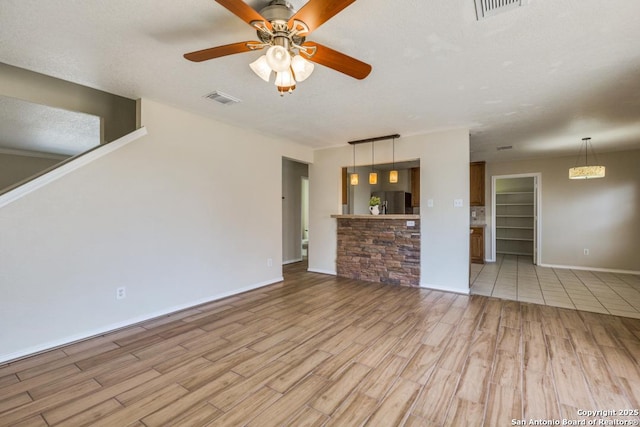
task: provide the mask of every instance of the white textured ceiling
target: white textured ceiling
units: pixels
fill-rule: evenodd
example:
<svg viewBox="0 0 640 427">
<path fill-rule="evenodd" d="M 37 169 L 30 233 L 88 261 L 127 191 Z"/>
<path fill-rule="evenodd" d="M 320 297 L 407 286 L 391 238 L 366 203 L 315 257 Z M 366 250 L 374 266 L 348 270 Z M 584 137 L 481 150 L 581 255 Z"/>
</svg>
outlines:
<svg viewBox="0 0 640 427">
<path fill-rule="evenodd" d="M 255 76 L 247 65 L 262 53 L 244 53 L 195 64 L 182 58 L 185 52 L 256 38 L 253 29 L 212 0 L 0 0 L 0 61 L 131 98 L 147 97 L 266 134 L 280 135 L 313 147 L 339 146 L 351 140 L 396 133 L 406 136 L 459 127 L 470 128 L 473 160 L 493 160 L 576 153 L 581 138 L 591 136 L 596 151 L 640 149 L 640 0 L 524 0 L 524 7 L 477 22 L 474 0 L 358 0 L 307 37 L 373 65 L 369 78 L 359 81 L 319 65 L 309 79 L 299 84 L 294 94 L 280 97 L 273 86 Z M 202 98 L 216 89 L 243 100 L 238 104 L 226 106 Z M 261 0 L 246 2 L 258 10 L 267 3 Z M 514 150 L 497 152 L 494 147 L 513 144 Z M 301 0 L 292 2 L 298 8 L 306 2 Z"/>
</svg>

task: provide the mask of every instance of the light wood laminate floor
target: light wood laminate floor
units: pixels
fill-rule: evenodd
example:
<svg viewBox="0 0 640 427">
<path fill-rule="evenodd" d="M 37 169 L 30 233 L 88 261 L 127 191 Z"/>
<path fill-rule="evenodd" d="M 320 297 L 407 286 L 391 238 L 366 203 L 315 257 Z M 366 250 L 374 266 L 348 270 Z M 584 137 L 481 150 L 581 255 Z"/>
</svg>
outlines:
<svg viewBox="0 0 640 427">
<path fill-rule="evenodd" d="M 640 319 L 640 275 L 541 267 L 533 265 L 531 257 L 507 255 L 498 255 L 495 263 L 471 264 L 471 294 L 490 296 L 506 299 L 607 314 L 611 314 Z"/>
<path fill-rule="evenodd" d="M 378 285 L 305 272 L 303 263 L 286 266 L 284 282 L 180 312 L 0 367 L 0 426 L 159 426 L 303 426 L 398 426 L 509 426 L 514 419 L 580 419 L 579 410 L 640 409 L 640 320 L 479 296 L 466 296 L 420 289 Z M 606 419 L 640 419 L 618 415 Z"/>
</svg>

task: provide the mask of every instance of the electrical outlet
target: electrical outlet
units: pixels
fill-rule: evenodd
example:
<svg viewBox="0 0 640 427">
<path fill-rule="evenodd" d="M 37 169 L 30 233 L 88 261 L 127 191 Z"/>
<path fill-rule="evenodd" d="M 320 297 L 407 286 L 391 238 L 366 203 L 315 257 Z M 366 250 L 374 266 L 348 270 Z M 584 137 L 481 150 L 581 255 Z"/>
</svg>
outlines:
<svg viewBox="0 0 640 427">
<path fill-rule="evenodd" d="M 584 248 L 584 255 L 589 255 L 589 250 L 588 248 Z"/>
<path fill-rule="evenodd" d="M 267 261 L 267 267 L 271 267 L 273 266 L 273 262 L 272 258 L 268 258 Z"/>
<path fill-rule="evenodd" d="M 118 299 L 118 300 L 126 298 L 126 288 L 124 287 L 120 287 L 116 289 L 116 299 Z"/>
</svg>

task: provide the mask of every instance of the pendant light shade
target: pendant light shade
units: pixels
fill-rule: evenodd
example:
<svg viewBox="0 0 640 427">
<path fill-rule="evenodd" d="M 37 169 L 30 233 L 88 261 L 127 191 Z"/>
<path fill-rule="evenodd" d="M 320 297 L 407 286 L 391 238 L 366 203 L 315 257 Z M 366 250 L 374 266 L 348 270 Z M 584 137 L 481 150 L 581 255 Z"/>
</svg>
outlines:
<svg viewBox="0 0 640 427">
<path fill-rule="evenodd" d="M 372 140 L 372 156 L 371 171 L 369 175 L 369 184 L 373 185 L 377 184 L 377 174 L 374 169 L 374 143 Z"/>
<path fill-rule="evenodd" d="M 605 166 L 585 166 L 583 167 L 576 167 L 570 168 L 569 173 L 569 179 L 588 179 L 601 178 L 605 177 Z"/>
<path fill-rule="evenodd" d="M 398 183 L 398 172 L 395 168 L 395 137 L 393 137 L 392 142 L 392 158 L 393 160 L 392 169 L 389 173 L 389 182 L 392 183 Z"/>
<path fill-rule="evenodd" d="M 569 169 L 569 179 L 592 179 L 605 177 L 605 166 L 597 165 L 589 165 L 588 156 L 589 148 L 595 158 L 596 157 L 592 146 L 590 142 L 591 138 L 583 138 L 576 162 L 576 166 Z M 585 153 L 585 166 L 578 166 L 580 159 L 583 146 Z M 596 162 L 597 164 L 597 157 Z"/>
<path fill-rule="evenodd" d="M 355 145 L 353 145 L 353 172 L 350 176 L 350 184 L 353 186 L 357 186 L 359 183 L 359 178 L 357 172 L 356 174 L 355 157 Z"/>
</svg>

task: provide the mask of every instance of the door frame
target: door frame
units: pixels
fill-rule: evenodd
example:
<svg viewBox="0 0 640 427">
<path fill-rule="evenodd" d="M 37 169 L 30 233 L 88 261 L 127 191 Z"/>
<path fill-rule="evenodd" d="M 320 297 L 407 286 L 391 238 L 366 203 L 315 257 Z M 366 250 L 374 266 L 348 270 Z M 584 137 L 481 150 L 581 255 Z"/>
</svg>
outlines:
<svg viewBox="0 0 640 427">
<path fill-rule="evenodd" d="M 530 177 L 534 178 L 534 246 L 533 261 L 534 265 L 540 265 L 542 262 L 542 235 L 541 226 L 542 220 L 541 199 L 542 188 L 541 173 L 536 173 L 513 174 L 505 175 L 496 175 L 491 177 L 492 181 L 491 190 L 491 257 L 490 262 L 496 262 L 496 181 L 500 179 L 519 178 L 526 178 Z"/>
</svg>

